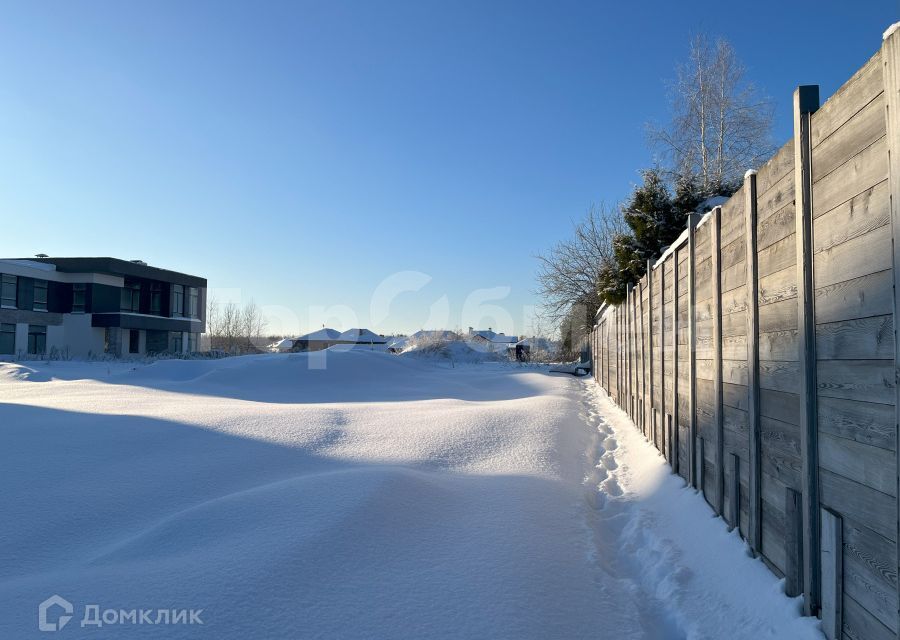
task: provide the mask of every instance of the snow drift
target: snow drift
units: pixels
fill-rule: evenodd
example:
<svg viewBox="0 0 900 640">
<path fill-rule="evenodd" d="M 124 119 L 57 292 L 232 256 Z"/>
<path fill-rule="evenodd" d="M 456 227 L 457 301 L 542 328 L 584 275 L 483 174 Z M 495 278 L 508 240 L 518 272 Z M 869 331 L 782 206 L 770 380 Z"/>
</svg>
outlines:
<svg viewBox="0 0 900 640">
<path fill-rule="evenodd" d="M 657 558 L 655 528 L 638 526 L 645 504 L 655 514 L 676 495 L 695 506 L 699 498 L 670 483 L 657 486 L 649 496 L 628 485 L 628 468 L 652 453 L 630 444 L 630 455 L 606 460 L 603 482 L 596 475 L 596 411 L 585 410 L 585 380 L 493 364 L 451 368 L 423 359 L 352 350 L 327 353 L 327 366 L 310 354 L 263 355 L 210 361 L 163 361 L 148 365 L 77 363 L 0 365 L 0 466 L 4 490 L 0 496 L 0 638 L 47 637 L 37 629 L 37 604 L 56 593 L 74 603 L 77 617 L 89 603 L 116 610 L 163 608 L 203 609 L 203 625 L 121 625 L 82 629 L 75 617 L 61 637 L 274 638 L 583 638 L 704 637 L 704 628 L 721 629 L 715 621 L 759 621 L 752 611 L 758 592 L 728 593 L 728 585 L 681 573 L 668 593 L 639 577 L 668 567 L 640 559 Z M 775 581 L 756 576 L 751 588 L 765 590 L 765 614 L 796 637 L 811 637 Z M 739 543 L 710 519 L 700 532 L 718 544 L 713 562 L 727 570 L 730 562 L 748 562 Z M 620 517 L 603 521 L 597 514 L 614 503 L 621 504 Z M 775 633 L 752 634 L 738 627 L 733 637 L 780 637 Z M 675 538 L 664 551 L 677 558 L 682 540 Z"/>
</svg>

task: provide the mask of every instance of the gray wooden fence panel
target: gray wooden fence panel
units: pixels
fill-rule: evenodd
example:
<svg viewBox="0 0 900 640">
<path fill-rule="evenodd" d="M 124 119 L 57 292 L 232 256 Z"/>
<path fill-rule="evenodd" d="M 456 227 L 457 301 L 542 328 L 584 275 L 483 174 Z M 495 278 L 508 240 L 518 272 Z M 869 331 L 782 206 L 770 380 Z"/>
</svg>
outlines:
<svg viewBox="0 0 900 640">
<path fill-rule="evenodd" d="M 720 209 L 718 222 L 690 217 L 688 234 L 629 292 L 625 303 L 604 310 L 591 337 L 597 379 L 684 478 L 702 490 L 709 502 L 747 537 L 752 548 L 776 575 L 787 577 L 790 591 L 803 591 L 808 612 L 823 602 L 824 627 L 832 638 L 896 638 L 900 634 L 897 542 L 900 532 L 897 398 L 898 388 L 895 266 L 900 258 L 900 56 L 900 31 L 895 34 L 835 95 L 807 117 L 800 108 L 795 135 Z"/>
</svg>

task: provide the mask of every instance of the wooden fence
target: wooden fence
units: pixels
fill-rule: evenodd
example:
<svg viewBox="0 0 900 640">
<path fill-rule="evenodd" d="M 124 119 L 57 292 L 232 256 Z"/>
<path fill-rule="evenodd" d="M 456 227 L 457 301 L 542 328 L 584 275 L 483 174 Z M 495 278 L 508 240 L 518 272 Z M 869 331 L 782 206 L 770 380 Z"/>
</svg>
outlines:
<svg viewBox="0 0 900 640">
<path fill-rule="evenodd" d="M 685 480 L 701 491 L 713 509 L 735 528 L 775 574 L 785 577 L 788 594 L 803 594 L 807 613 L 821 616 L 828 638 L 898 638 L 898 457 L 896 297 L 900 232 L 900 30 L 886 37 L 881 48 L 836 94 L 820 106 L 817 86 L 801 86 L 794 93 L 794 136 L 758 172 L 748 172 L 742 187 L 729 201 L 702 217 L 692 215 L 683 234 L 631 289 L 624 304 L 601 309 L 591 336 L 595 378 Z"/>
</svg>

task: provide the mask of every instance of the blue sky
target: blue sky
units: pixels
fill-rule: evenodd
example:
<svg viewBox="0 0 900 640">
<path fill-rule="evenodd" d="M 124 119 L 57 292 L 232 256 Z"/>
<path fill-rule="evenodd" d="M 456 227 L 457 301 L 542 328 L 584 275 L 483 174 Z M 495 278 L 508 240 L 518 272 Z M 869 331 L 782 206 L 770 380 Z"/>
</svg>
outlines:
<svg viewBox="0 0 900 640">
<path fill-rule="evenodd" d="M 0 256 L 112 255 L 205 276 L 220 300 L 252 298 L 267 310 L 273 331 L 292 333 L 327 324 L 341 328 L 373 324 L 380 331 L 413 331 L 433 322 L 451 328 L 492 324 L 496 330 L 530 332 L 537 254 L 567 235 L 592 202 L 615 202 L 627 196 L 641 168 L 653 163 L 645 142 L 645 122 L 666 118 L 666 82 L 698 29 L 731 40 L 754 82 L 776 101 L 774 140 L 780 144 L 791 135 L 791 94 L 795 85 L 819 83 L 826 98 L 879 48 L 883 29 L 900 18 L 898 2 L 597 2 L 420 1 L 416 2 L 21 2 L 0 4 L 0 220 Z"/>
</svg>

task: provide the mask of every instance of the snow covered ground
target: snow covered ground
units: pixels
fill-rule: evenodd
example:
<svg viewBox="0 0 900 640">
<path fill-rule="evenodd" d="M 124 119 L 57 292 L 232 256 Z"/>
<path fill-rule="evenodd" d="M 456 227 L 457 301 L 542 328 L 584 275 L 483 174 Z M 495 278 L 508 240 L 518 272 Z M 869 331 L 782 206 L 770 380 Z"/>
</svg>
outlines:
<svg viewBox="0 0 900 640">
<path fill-rule="evenodd" d="M 325 369 L 313 354 L 264 355 L 212 361 L 163 361 L 152 364 L 38 363 L 0 364 L 0 638 L 49 637 L 38 629 L 38 604 L 56 593 L 72 603 L 75 616 L 58 633 L 60 638 L 538 638 L 819 638 L 814 621 L 799 617 L 799 603 L 784 596 L 780 584 L 693 492 L 668 472 L 661 459 L 590 381 L 507 363 L 456 365 L 365 351 L 328 353 Z M 80 627 L 86 605 L 105 611 L 202 609 L 202 625 L 113 624 Z"/>
</svg>

